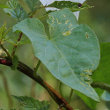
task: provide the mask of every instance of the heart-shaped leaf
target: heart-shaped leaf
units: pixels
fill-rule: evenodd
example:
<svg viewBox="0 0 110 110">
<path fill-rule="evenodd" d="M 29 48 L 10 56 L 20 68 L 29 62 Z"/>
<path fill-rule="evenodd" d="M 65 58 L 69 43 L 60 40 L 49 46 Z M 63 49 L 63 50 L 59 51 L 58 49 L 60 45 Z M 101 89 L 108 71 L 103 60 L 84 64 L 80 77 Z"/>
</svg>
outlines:
<svg viewBox="0 0 110 110">
<path fill-rule="evenodd" d="M 78 25 L 78 24 L 75 17 L 69 9 L 62 9 L 64 10 L 57 11 L 50 14 L 48 22 L 49 26 L 50 36 L 47 36 L 43 25 L 39 20 L 34 18 L 32 19 L 26 19 L 22 21 L 14 26 L 14 31 L 19 30 L 29 37 L 32 43 L 34 48 L 35 56 L 39 58 L 46 66 L 51 73 L 58 79 L 67 85 L 76 90 L 97 101 L 99 100 L 98 96 L 95 91 L 90 85 L 91 84 L 87 81 L 89 80 L 89 76 L 97 67 L 99 63 L 100 56 L 100 52 L 99 45 L 96 35 L 94 33 L 88 26 L 84 25 Z"/>
</svg>

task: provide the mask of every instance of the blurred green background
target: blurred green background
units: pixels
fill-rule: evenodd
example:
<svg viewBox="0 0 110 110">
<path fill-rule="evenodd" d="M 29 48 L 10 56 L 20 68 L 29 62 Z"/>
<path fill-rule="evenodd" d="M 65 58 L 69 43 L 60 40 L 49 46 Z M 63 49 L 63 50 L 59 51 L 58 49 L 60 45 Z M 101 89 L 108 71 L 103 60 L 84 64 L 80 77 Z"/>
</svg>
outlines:
<svg viewBox="0 0 110 110">
<path fill-rule="evenodd" d="M 40 100 L 48 100 L 52 103 L 50 109 L 51 110 L 57 110 L 58 107 L 45 90 L 38 84 L 37 84 L 29 78 L 26 76 L 17 71 L 12 71 L 9 67 L 3 66 L 0 65 L 0 110 L 2 109 L 4 110 L 8 110 L 10 105 L 14 105 L 12 106 L 18 109 L 16 110 L 20 110 L 19 105 L 14 101 L 10 95 L 25 96 L 30 96 Z M 89 0 L 87 1 L 90 5 L 94 6 L 94 8 L 86 10 L 81 11 L 79 19 L 79 23 L 83 24 L 87 24 L 94 30 L 98 37 L 101 43 L 102 42 L 109 42 L 110 40 L 110 0 Z M 35 63 L 37 63 L 37 59 L 33 57 L 33 50 L 31 44 L 27 44 L 29 43 L 26 44 L 18 47 L 16 55 L 17 54 L 18 58 L 19 56 L 19 60 L 30 66 L 32 68 L 34 68 Z M 45 80 L 51 85 L 58 91 L 59 91 L 59 88 L 60 82 L 54 78 L 44 66 L 43 64 L 42 64 L 39 70 L 39 73 L 44 80 Z M 81 110 L 93 110 L 95 109 L 90 109 L 88 105 L 86 105 L 82 99 L 81 99 L 74 93 L 72 98 L 71 105 L 75 108 L 77 108 Z M 8 27 L 13 26 L 16 22 L 16 20 L 4 13 L 2 9 L 0 9 L 0 26 L 6 23 Z M 106 105 L 106 102 L 100 102 L 102 103 L 98 103 L 95 110 L 110 110 L 107 105 L 109 105 L 109 101 Z M 63 91 L 62 95 L 68 100 L 69 95 L 70 91 L 70 88 L 64 85 L 63 85 L 60 92 Z M 5 4 L 7 0 L 0 0 L 0 4 Z M 18 36 L 13 36 L 16 37 Z"/>
</svg>

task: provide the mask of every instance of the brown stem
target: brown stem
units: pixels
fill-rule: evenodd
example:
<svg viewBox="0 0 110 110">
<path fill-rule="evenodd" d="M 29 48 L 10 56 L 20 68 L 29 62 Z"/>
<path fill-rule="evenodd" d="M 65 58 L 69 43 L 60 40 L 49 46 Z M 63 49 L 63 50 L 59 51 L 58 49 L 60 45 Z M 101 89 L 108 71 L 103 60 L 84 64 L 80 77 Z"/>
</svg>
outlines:
<svg viewBox="0 0 110 110">
<path fill-rule="evenodd" d="M 37 82 L 47 90 L 50 95 L 59 106 L 63 106 L 66 110 L 73 110 L 73 109 L 63 97 L 62 96 L 61 97 L 59 93 L 46 82 L 37 74 L 35 77 L 34 72 L 34 71 L 26 65 L 21 62 L 19 62 L 17 69 L 23 73 L 24 74 L 28 76 Z M 7 65 L 8 66 L 12 66 L 12 64 L 11 60 L 6 59 L 4 58 L 0 58 L 0 64 Z"/>
<path fill-rule="evenodd" d="M 107 83 L 97 82 L 93 82 L 91 85 L 92 87 L 97 88 L 103 89 L 109 92 L 110 92 L 110 85 L 106 84 Z"/>
<path fill-rule="evenodd" d="M 17 48 L 18 47 L 17 43 L 21 40 L 23 33 L 21 31 L 17 40 L 17 42 L 15 46 L 13 48 L 12 56 L 14 56 Z"/>
</svg>

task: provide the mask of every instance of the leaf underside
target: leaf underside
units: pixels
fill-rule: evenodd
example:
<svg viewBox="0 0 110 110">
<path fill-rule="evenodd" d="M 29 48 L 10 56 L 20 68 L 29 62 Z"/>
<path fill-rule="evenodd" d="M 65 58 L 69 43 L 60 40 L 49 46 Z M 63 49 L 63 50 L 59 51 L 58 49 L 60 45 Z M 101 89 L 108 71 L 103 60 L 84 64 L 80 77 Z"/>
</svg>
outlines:
<svg viewBox="0 0 110 110">
<path fill-rule="evenodd" d="M 89 4 L 84 3 L 82 4 L 77 2 L 65 1 L 56 1 L 52 3 L 47 6 L 47 7 L 51 7 L 59 9 L 69 8 L 72 12 L 79 11 L 80 11 L 87 8 L 91 8 L 92 6 L 87 5 Z"/>
<path fill-rule="evenodd" d="M 14 26 L 13 29 L 14 31 L 19 30 L 23 32 L 31 41 L 33 45 L 35 56 L 39 58 L 42 62 L 55 77 L 65 84 L 78 91 L 93 99 L 97 101 L 99 101 L 98 95 L 97 95 L 95 91 L 90 85 L 89 78 L 92 73 L 97 67 L 99 63 L 100 56 L 100 52 L 99 45 L 96 35 L 94 33 L 88 26 L 84 25 L 79 25 L 75 17 L 69 9 L 62 9 L 64 10 L 57 11 L 49 14 L 49 17 L 48 21 L 50 36 L 47 36 L 43 25 L 39 20 L 34 18 L 32 19 L 29 18 L 22 21 Z"/>
</svg>

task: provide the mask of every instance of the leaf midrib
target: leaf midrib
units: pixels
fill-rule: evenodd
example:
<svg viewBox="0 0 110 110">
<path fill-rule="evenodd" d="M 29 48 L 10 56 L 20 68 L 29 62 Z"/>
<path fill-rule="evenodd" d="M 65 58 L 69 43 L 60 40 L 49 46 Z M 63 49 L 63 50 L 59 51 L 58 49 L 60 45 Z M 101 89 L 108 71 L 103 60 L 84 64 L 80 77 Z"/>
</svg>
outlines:
<svg viewBox="0 0 110 110">
<path fill-rule="evenodd" d="M 66 59 L 62 51 L 59 49 L 54 41 L 51 41 L 59 52 L 60 54 L 63 58 L 66 63 L 70 68 L 73 74 L 72 75 L 74 78 L 73 73 L 77 79 L 78 79 L 74 72 L 74 71 L 71 66 Z"/>
</svg>

